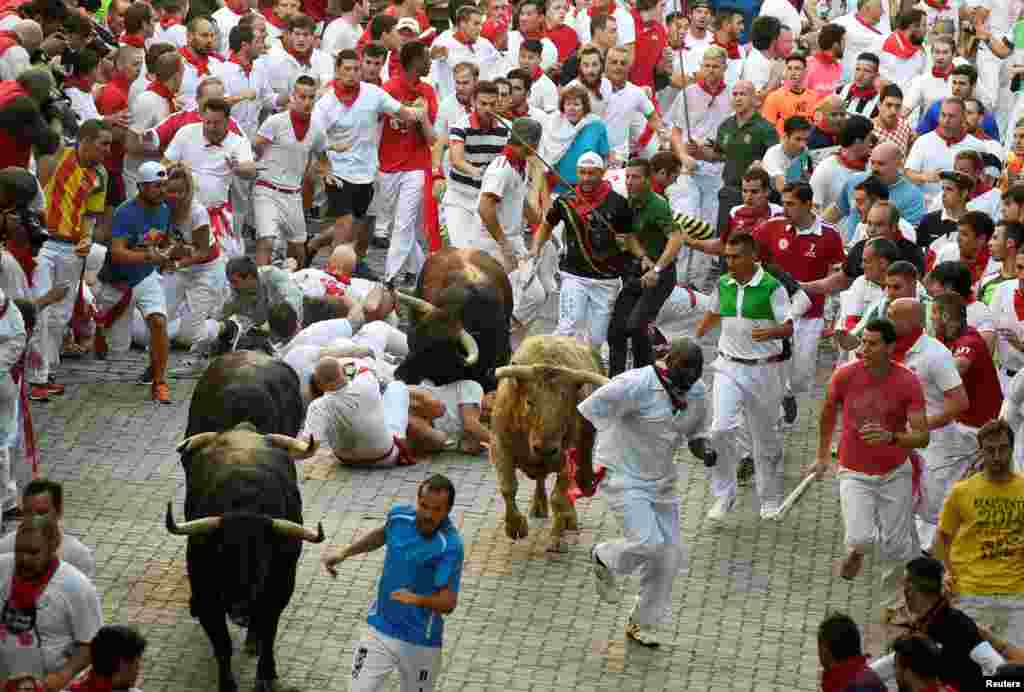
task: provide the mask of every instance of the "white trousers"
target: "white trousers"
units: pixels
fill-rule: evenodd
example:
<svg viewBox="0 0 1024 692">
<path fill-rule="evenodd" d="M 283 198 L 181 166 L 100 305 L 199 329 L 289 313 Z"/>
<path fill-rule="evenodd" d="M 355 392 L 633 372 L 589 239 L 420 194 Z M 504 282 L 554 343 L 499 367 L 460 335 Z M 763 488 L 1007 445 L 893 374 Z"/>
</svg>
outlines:
<svg viewBox="0 0 1024 692">
<path fill-rule="evenodd" d="M 352 338 L 355 343 L 367 346 L 373 349 L 376 357 L 381 357 L 386 353 L 401 358 L 405 358 L 409 352 L 407 336 L 404 332 L 383 321 L 373 321 L 364 325 Z"/>
<path fill-rule="evenodd" d="M 695 189 L 698 201 L 698 217 L 717 228 L 719 209 L 719 192 L 723 186 L 722 173 L 725 164 L 715 163 L 699 162 L 697 170 L 688 177 Z M 689 284 L 704 290 L 710 290 L 708 283 L 714 260 L 713 256 L 688 248 L 683 248 L 677 259 L 677 276 L 680 282 Z"/>
<path fill-rule="evenodd" d="M 794 320 L 794 331 L 792 339 L 793 356 L 786 362 L 786 393 L 792 395 L 799 395 L 809 393 L 815 380 L 819 342 L 824 328 L 824 321 L 823 317 L 813 318 L 805 318 L 801 317 Z"/>
<path fill-rule="evenodd" d="M 108 347 L 112 353 L 124 353 L 130 350 L 132 339 L 132 329 L 133 317 L 136 309 L 140 311 L 144 319 L 155 314 L 167 316 L 165 296 L 159 274 L 154 271 L 133 288 L 130 300 L 123 312 L 105 331 Z M 97 286 L 96 299 L 97 309 L 102 312 L 110 309 L 122 299 L 123 290 L 109 284 L 101 283 Z"/>
<path fill-rule="evenodd" d="M 425 192 L 424 173 L 420 171 L 403 171 L 392 173 L 381 173 L 379 179 L 379 193 L 381 197 L 381 208 L 394 209 L 394 224 L 385 267 L 385 281 L 390 281 L 402 272 L 418 274 L 425 260 L 425 254 L 418 241 L 423 224 L 423 196 Z"/>
<path fill-rule="evenodd" d="M 781 501 L 783 485 L 782 442 L 776 425 L 783 391 L 783 364 L 747 365 L 731 362 L 719 357 L 712 365 L 715 374 L 713 389 L 713 416 L 711 428 L 711 440 L 718 456 L 717 464 L 710 471 L 712 492 L 717 499 L 735 497 L 737 485 L 737 465 L 744 452 L 738 443 L 739 433 L 745 425 L 750 434 L 750 453 L 754 460 L 756 489 L 761 502 Z"/>
<path fill-rule="evenodd" d="M 17 445 L 19 421 L 19 387 L 15 382 L 9 371 L 0 372 L 0 416 L 4 423 L 11 431 L 0 443 L 0 511 L 5 511 L 16 506 L 18 497 L 17 492 L 17 485 L 12 473 L 12 457 L 17 457 Z"/>
<path fill-rule="evenodd" d="M 906 562 L 920 554 L 920 546 L 913 522 L 912 493 L 912 466 L 909 460 L 886 475 L 872 475 L 841 468 L 838 475 L 841 506 L 845 527 L 845 546 L 865 554 L 878 536 L 880 556 L 882 560 L 880 593 L 883 607 L 894 605 L 899 597 L 900 583 Z"/>
<path fill-rule="evenodd" d="M 376 692 L 383 689 L 388 675 L 397 668 L 401 679 L 400 692 L 432 692 L 437 672 L 441 662 L 441 648 L 419 646 L 389 637 L 370 627 L 366 636 L 356 643 L 353 653 L 351 692 Z"/>
<path fill-rule="evenodd" d="M 60 352 L 78 294 L 84 259 L 75 254 L 73 244 L 48 240 L 42 246 L 38 254 L 36 267 L 33 273 L 33 293 L 37 300 L 56 286 L 65 286 L 69 289 L 61 300 L 40 310 L 37 316 L 37 323 L 29 342 L 29 353 L 26 367 L 28 382 L 35 384 L 45 384 L 60 364 Z"/>
<path fill-rule="evenodd" d="M 1007 640 L 1014 647 L 1024 647 L 1024 599 L 1017 594 L 995 595 L 979 595 L 961 594 L 954 605 L 964 612 L 976 622 L 990 628 L 996 636 Z"/>
<path fill-rule="evenodd" d="M 279 239 L 289 243 L 304 243 L 308 237 L 301 193 L 287 194 L 259 185 L 252 185 L 251 206 L 253 210 L 256 240 L 261 240 L 266 238 Z"/>
<path fill-rule="evenodd" d="M 681 541 L 679 507 L 679 500 L 655 502 L 646 494 L 637 493 L 627 490 L 605 493 L 609 506 L 618 516 L 623 526 L 624 538 L 598 544 L 595 548 L 597 555 L 613 574 L 624 577 L 640 571 L 640 588 L 631 617 L 632 622 L 644 626 L 657 625 L 669 621 L 672 607 L 671 598 L 673 583 L 684 561 L 684 550 Z"/>
<path fill-rule="evenodd" d="M 563 271 L 559 300 L 559 318 L 554 334 L 560 336 L 574 336 L 582 342 L 588 342 L 593 347 L 598 348 L 605 343 L 612 310 L 621 287 L 621 281 L 617 279 L 597 279 L 582 277 Z M 589 339 L 585 339 L 584 328 L 589 320 Z"/>
<path fill-rule="evenodd" d="M 228 293 L 228 285 L 225 273 L 226 260 L 221 257 L 211 262 L 178 271 L 176 319 L 180 322 L 174 341 L 183 346 L 191 346 L 199 335 L 206 320 L 211 319 L 219 312 Z"/>
<path fill-rule="evenodd" d="M 392 435 L 405 440 L 408 425 L 410 396 L 407 383 L 395 380 L 388 384 L 382 395 L 382 406 L 384 410 L 385 425 Z"/>
<path fill-rule="evenodd" d="M 957 423 L 953 423 L 940 430 L 932 431 L 928 447 L 919 452 L 925 463 L 922 481 L 924 492 L 924 509 L 917 519 L 917 528 L 920 544 L 927 549 L 932 544 L 943 504 L 952 486 L 962 478 L 970 463 L 976 459 L 980 451 L 977 441 L 975 430 Z"/>
<path fill-rule="evenodd" d="M 452 247 L 469 249 L 476 248 L 474 241 L 476 241 L 480 224 L 477 210 L 468 208 L 459 204 L 445 203 L 443 207 L 445 222 L 448 232 L 449 243 Z"/>
</svg>

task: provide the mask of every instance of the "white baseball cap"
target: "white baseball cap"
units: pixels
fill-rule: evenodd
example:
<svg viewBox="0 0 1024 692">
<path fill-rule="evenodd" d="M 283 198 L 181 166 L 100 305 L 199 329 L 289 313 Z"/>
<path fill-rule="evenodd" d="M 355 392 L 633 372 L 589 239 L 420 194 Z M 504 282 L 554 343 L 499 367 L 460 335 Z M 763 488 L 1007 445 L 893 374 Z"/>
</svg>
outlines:
<svg viewBox="0 0 1024 692">
<path fill-rule="evenodd" d="M 138 183 L 143 184 L 159 182 L 164 182 L 167 177 L 167 172 L 164 166 L 158 162 L 154 161 L 147 161 L 140 165 L 138 172 Z"/>
<path fill-rule="evenodd" d="M 409 30 L 416 34 L 419 34 L 420 28 L 418 21 L 410 17 L 405 17 L 398 21 L 395 26 L 395 30 L 400 31 L 405 30 Z"/>
<path fill-rule="evenodd" d="M 587 152 L 581 156 L 577 161 L 577 168 L 596 168 L 604 170 L 605 168 L 605 164 L 602 158 L 597 153 L 591 152 Z"/>
</svg>

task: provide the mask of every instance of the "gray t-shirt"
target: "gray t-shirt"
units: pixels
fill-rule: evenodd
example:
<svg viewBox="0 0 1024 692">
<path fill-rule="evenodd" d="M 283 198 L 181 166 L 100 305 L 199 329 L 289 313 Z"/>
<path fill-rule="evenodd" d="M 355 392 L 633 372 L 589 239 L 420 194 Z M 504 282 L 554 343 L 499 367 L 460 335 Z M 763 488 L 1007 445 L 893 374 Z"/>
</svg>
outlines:
<svg viewBox="0 0 1024 692">
<path fill-rule="evenodd" d="M 58 554 L 59 558 L 75 567 L 91 580 L 95 575 L 96 566 L 92 551 L 79 540 L 65 531 L 63 535 L 62 541 Z M 15 553 L 15 544 L 16 532 L 11 532 L 0 538 L 0 554 Z"/>
</svg>

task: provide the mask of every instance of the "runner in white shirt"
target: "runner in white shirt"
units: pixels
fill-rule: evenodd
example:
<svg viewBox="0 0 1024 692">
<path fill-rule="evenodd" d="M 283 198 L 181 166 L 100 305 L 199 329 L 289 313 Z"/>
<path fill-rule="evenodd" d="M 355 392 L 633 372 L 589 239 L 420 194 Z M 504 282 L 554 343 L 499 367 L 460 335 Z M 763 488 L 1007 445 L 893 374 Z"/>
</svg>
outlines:
<svg viewBox="0 0 1024 692">
<path fill-rule="evenodd" d="M 905 174 L 911 182 L 920 185 L 924 194 L 926 208 L 941 194 L 940 172 L 954 169 L 954 158 L 958 152 L 967 150 L 984 151 L 984 147 L 980 140 L 966 133 L 964 118 L 964 102 L 959 99 L 950 98 L 943 101 L 941 105 L 939 126 L 933 131 L 918 138 L 912 146 L 904 166 Z"/>
<path fill-rule="evenodd" d="M 878 55 L 888 30 L 888 26 L 882 22 L 883 6 L 882 0 L 857 0 L 856 11 L 830 20 L 833 23 L 845 27 L 845 50 L 842 64 L 843 68 L 842 81 L 848 83 L 853 81 L 857 58 L 861 53 L 868 52 Z"/>
<path fill-rule="evenodd" d="M 1005 396 L 1010 383 L 1020 371 L 1024 370 L 1024 309 L 1018 310 L 1018 294 L 1024 293 L 1024 249 L 1020 249 L 1016 257 L 1016 267 L 1018 279 L 1005 281 L 996 287 L 990 306 L 997 328 L 998 339 L 996 349 L 996 357 L 999 367 L 999 379 Z"/>
<path fill-rule="evenodd" d="M 64 81 L 63 86 L 64 92 L 71 102 L 71 107 L 80 123 L 95 119 L 103 119 L 97 109 L 93 93 L 93 89 L 99 76 L 100 56 L 88 47 L 77 53 L 77 60 L 72 69 L 72 73 Z"/>
<path fill-rule="evenodd" d="M 544 71 L 542 53 L 539 49 L 542 43 L 533 39 L 521 42 L 518 51 L 518 67 L 530 73 L 533 79 L 528 100 L 530 106 L 538 108 L 547 113 L 553 113 L 558 109 L 559 95 L 558 87 Z"/>
<path fill-rule="evenodd" d="M 254 64 L 263 51 L 264 38 L 256 34 L 249 20 L 233 26 L 229 40 L 231 47 L 230 57 L 215 68 L 216 74 L 223 82 L 228 101 L 232 106 L 232 116 L 245 135 L 251 139 L 255 137 L 259 124 L 259 119 L 262 106 L 268 99 L 272 99 L 274 95 L 262 72 L 254 69 Z"/>
<path fill-rule="evenodd" d="M 214 54 L 217 38 L 213 22 L 207 17 L 195 17 L 189 24 L 187 45 L 179 50 L 184 60 L 184 69 L 180 93 L 180 106 L 185 109 L 196 108 L 196 92 L 198 85 L 204 78 L 213 74 L 221 62 Z"/>
<path fill-rule="evenodd" d="M 762 158 L 762 166 L 772 179 L 773 186 L 780 195 L 788 182 L 800 181 L 811 163 L 807 154 L 807 142 L 812 127 L 811 122 L 801 116 L 790 116 L 784 123 L 784 133 L 780 142 L 770 147 Z"/>
<path fill-rule="evenodd" d="M 978 72 L 976 94 L 992 111 L 1002 115 L 998 126 L 1005 131 L 1007 124 L 1005 120 L 1013 105 L 1012 96 L 1008 91 L 1009 81 L 1003 78 L 1005 61 L 1013 52 L 1013 31 L 1020 9 L 1013 0 L 967 0 L 965 6 L 974 23 L 977 44 L 976 65 Z"/>
<path fill-rule="evenodd" d="M 923 47 L 925 35 L 925 13 L 917 9 L 911 9 L 902 13 L 896 20 L 896 30 L 885 39 L 878 53 L 880 60 L 880 76 L 885 81 L 898 84 L 904 84 L 926 71 L 927 59 Z"/>
<path fill-rule="evenodd" d="M 608 103 L 612 90 L 611 82 L 604 75 L 603 67 L 604 59 L 599 50 L 592 46 L 585 46 L 577 52 L 578 61 L 577 78 L 565 86 L 579 86 L 588 92 L 590 98 L 591 110 L 599 119 L 606 116 Z"/>
<path fill-rule="evenodd" d="M 920 116 L 935 102 L 951 95 L 951 76 L 954 66 L 955 42 L 951 36 L 941 35 L 931 39 L 932 69 L 913 78 L 904 91 L 903 112 L 911 124 L 915 124 Z"/>
<path fill-rule="evenodd" d="M 231 30 L 236 26 L 242 18 L 255 13 L 250 7 L 248 0 L 225 0 L 224 5 L 212 13 L 211 18 L 216 24 L 219 37 L 218 52 L 223 56 L 227 56 L 230 50 L 229 38 Z"/>
<path fill-rule="evenodd" d="M 230 185 L 235 176 L 245 179 L 254 179 L 258 173 L 250 143 L 245 137 L 229 131 L 228 126 L 230 107 L 224 99 L 211 99 L 206 103 L 202 116 L 203 122 L 186 126 L 179 130 L 165 152 L 165 160 L 187 164 L 195 175 L 196 199 L 207 208 L 211 218 L 211 228 L 222 252 L 229 258 L 245 255 L 244 242 L 232 226 L 229 198 Z"/>
<path fill-rule="evenodd" d="M 797 36 L 802 33 L 802 19 L 800 13 L 793 4 L 786 0 L 766 0 L 761 6 L 759 12 L 759 16 L 763 17 L 767 16 L 777 19 L 781 24 L 785 26 Z"/>
<path fill-rule="evenodd" d="M 635 20 L 626 7 L 612 0 L 601 6 L 600 0 L 595 0 L 592 6 L 586 9 L 580 8 L 570 20 L 565 22 L 574 28 L 582 45 L 592 42 L 591 21 L 592 16 L 599 12 L 607 15 L 614 22 L 617 33 L 616 45 L 625 47 L 635 43 L 636 37 Z"/>
<path fill-rule="evenodd" d="M 175 96 L 179 91 L 183 74 L 183 59 L 177 52 L 168 52 L 160 56 L 156 61 L 153 80 L 147 88 L 136 97 L 130 97 L 130 129 L 140 137 L 126 138 L 126 153 L 123 170 L 125 193 L 129 199 L 137 193 L 136 177 L 139 164 L 149 160 L 158 160 L 159 156 L 148 152 L 141 138 L 142 133 L 156 126 L 176 110 Z"/>
<path fill-rule="evenodd" d="M 29 52 L 25 46 L 29 46 L 33 50 L 37 49 L 43 39 L 42 31 L 38 23 L 29 19 L 20 19 L 11 30 L 17 35 L 17 43 L 10 46 L 0 54 L 0 80 L 15 80 L 22 71 L 30 66 L 31 62 Z"/>
<path fill-rule="evenodd" d="M 872 146 L 873 123 L 865 117 L 852 115 L 847 117 L 838 138 L 840 151 L 827 157 L 815 167 L 810 179 L 810 184 L 814 192 L 814 206 L 822 212 L 838 201 L 846 182 L 855 174 L 866 169 L 866 165 Z"/>
<path fill-rule="evenodd" d="M 289 111 L 272 115 L 263 122 L 253 144 L 253 150 L 262 167 L 252 190 L 257 244 L 256 251 L 256 264 L 270 264 L 275 242 L 279 237 L 287 243 L 288 256 L 295 258 L 299 267 L 305 266 L 306 224 L 303 203 L 303 185 L 314 162 L 322 161 L 326 164 L 326 134 L 322 126 L 310 122 L 317 91 L 317 82 L 309 75 L 301 75 L 295 82 Z"/>
<path fill-rule="evenodd" d="M 432 49 L 445 48 L 445 57 L 432 60 L 429 80 L 434 86 L 439 102 L 455 92 L 454 67 L 462 63 L 469 63 L 477 66 L 480 79 L 489 80 L 498 75 L 502 70 L 501 57 L 489 40 L 480 36 L 484 18 L 483 13 L 472 4 L 459 9 L 456 21 L 456 30 L 443 32 L 432 44 Z"/>
<path fill-rule="evenodd" d="M 650 97 L 644 89 L 628 81 L 628 73 L 630 62 L 628 50 L 616 47 L 609 50 L 606 56 L 606 75 L 611 85 L 611 92 L 608 96 L 604 121 L 607 129 L 610 152 L 609 157 L 609 168 L 619 167 L 629 159 L 632 147 L 648 123 L 656 133 L 661 127 L 661 120 Z"/>
<path fill-rule="evenodd" d="M 520 50 L 522 45 L 526 40 L 535 39 L 540 41 L 542 49 L 541 54 L 540 67 L 544 70 L 554 66 L 558 61 L 558 50 L 554 43 L 549 39 L 543 36 L 545 30 L 543 9 L 544 3 L 540 0 L 526 0 L 518 5 L 518 30 L 509 31 L 507 41 L 507 64 L 508 70 L 521 66 Z"/>
<path fill-rule="evenodd" d="M 542 128 L 540 122 L 527 118 L 519 118 L 512 125 L 510 138 L 502 154 L 496 157 L 487 167 L 484 173 L 480 191 L 479 208 L 479 232 L 475 247 L 489 254 L 502 264 L 509 273 L 518 268 L 519 263 L 528 253 L 523 237 L 523 220 L 530 183 L 527 173 L 527 159 L 540 143 Z"/>
<path fill-rule="evenodd" d="M 359 60 L 354 50 L 342 50 L 336 59 L 335 79 L 331 88 L 321 96 L 314 107 L 312 118 L 315 127 L 326 133 L 330 171 L 325 180 L 329 207 L 328 216 L 336 219 L 332 233 L 323 235 L 311 245 L 311 250 L 330 243 L 355 243 L 357 255 L 365 256 L 370 230 L 364 220 L 374 194 L 374 183 L 378 174 L 378 152 L 381 136 L 381 116 L 396 115 L 408 123 L 418 118 L 416 110 L 404 107 L 381 88 L 359 80 Z"/>
<path fill-rule="evenodd" d="M 454 71 L 454 91 L 441 101 L 439 98 L 438 115 L 435 125 L 436 140 L 432 150 L 434 172 L 448 175 L 449 165 L 448 152 L 450 128 L 467 116 L 472 108 L 475 91 L 479 76 L 478 66 L 468 62 L 456 64 Z M 435 185 L 441 184 L 441 180 L 435 180 Z"/>
<path fill-rule="evenodd" d="M 320 50 L 333 60 L 341 50 L 355 49 L 362 34 L 363 30 L 360 24 L 367 16 L 366 0 L 340 0 L 339 6 L 342 14 L 328 24 L 321 38 Z"/>
<path fill-rule="evenodd" d="M 744 58 L 743 66 L 740 72 L 740 79 L 750 81 L 758 94 L 766 95 L 772 86 L 773 60 L 778 57 L 777 46 L 782 24 L 776 17 L 764 15 L 762 7 L 762 16 L 754 20 L 751 31 L 751 48 Z M 780 0 L 788 5 L 788 0 Z"/>
<path fill-rule="evenodd" d="M 188 43 L 186 27 L 183 23 L 184 19 L 189 13 L 189 0 L 165 0 L 159 4 L 159 8 L 163 15 L 155 29 L 154 42 L 170 43 L 178 49 L 185 47 Z"/>
<path fill-rule="evenodd" d="M 274 97 L 269 101 L 264 103 L 264 107 L 276 112 L 285 109 L 289 103 L 295 80 L 301 75 L 310 75 L 321 84 L 325 84 L 330 81 L 334 73 L 332 61 L 327 55 L 314 47 L 315 35 L 315 23 L 304 14 L 290 19 L 288 30 L 282 35 L 280 40 L 271 40 L 271 47 L 267 53 L 256 61 L 255 70 L 261 72 L 272 90 Z"/>
</svg>

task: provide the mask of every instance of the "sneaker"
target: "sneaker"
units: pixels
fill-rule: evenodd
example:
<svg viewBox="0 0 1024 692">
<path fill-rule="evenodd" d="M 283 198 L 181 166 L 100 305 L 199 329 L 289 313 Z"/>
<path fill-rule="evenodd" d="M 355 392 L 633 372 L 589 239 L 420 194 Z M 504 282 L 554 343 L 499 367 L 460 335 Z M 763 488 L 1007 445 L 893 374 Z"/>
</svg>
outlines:
<svg viewBox="0 0 1024 692">
<path fill-rule="evenodd" d="M 152 384 L 152 397 L 154 401 L 163 404 L 171 404 L 170 392 L 167 383 L 162 382 Z"/>
<path fill-rule="evenodd" d="M 715 522 L 723 520 L 726 515 L 733 510 L 735 503 L 735 496 L 718 498 L 710 509 L 707 514 L 707 519 Z"/>
<path fill-rule="evenodd" d="M 29 397 L 30 401 L 45 402 L 49 401 L 50 391 L 46 385 L 36 385 L 34 384 L 30 386 Z"/>
<path fill-rule="evenodd" d="M 747 456 L 740 460 L 737 470 L 737 481 L 740 483 L 745 483 L 751 479 L 755 473 L 753 457 Z"/>
<path fill-rule="evenodd" d="M 764 520 L 771 520 L 775 519 L 781 505 L 776 501 L 770 500 L 762 503 L 760 510 L 760 517 Z"/>
<path fill-rule="evenodd" d="M 62 396 L 65 392 L 65 385 L 60 384 L 53 382 L 48 382 L 46 387 L 51 395 Z"/>
<path fill-rule="evenodd" d="M 142 385 L 149 385 L 153 384 L 153 371 L 151 366 L 147 366 L 143 373 L 137 380 L 137 384 Z"/>
<path fill-rule="evenodd" d="M 795 396 L 791 395 L 785 395 L 782 400 L 782 404 L 784 415 L 784 420 L 786 424 L 791 425 L 795 422 L 798 416 L 798 408 Z"/>
<path fill-rule="evenodd" d="M 596 545 L 591 551 L 591 560 L 593 567 L 593 571 L 595 578 L 595 588 L 600 598 L 607 603 L 618 603 L 621 599 L 621 595 L 615 578 L 607 566 L 600 561 L 596 553 Z"/>
<path fill-rule="evenodd" d="M 208 365 L 208 359 L 196 356 L 192 356 L 182 360 L 179 366 L 168 370 L 168 375 L 173 378 L 178 379 L 192 379 L 200 377 L 205 371 Z"/>
<path fill-rule="evenodd" d="M 632 622 L 626 624 L 626 634 L 627 638 L 642 646 L 652 648 L 660 647 L 660 642 L 653 630 L 642 626 Z"/>
</svg>

